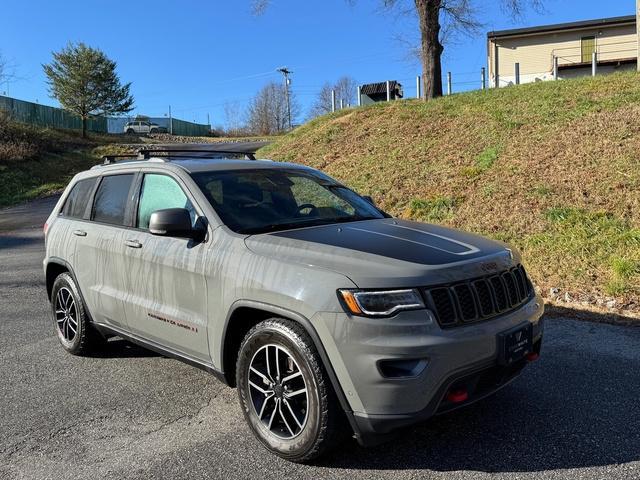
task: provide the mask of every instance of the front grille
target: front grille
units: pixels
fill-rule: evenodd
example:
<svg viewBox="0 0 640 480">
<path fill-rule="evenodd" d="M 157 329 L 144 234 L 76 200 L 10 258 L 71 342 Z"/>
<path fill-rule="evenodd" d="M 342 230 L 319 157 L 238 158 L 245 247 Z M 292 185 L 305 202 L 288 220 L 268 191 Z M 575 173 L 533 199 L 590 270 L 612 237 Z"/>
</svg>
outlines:
<svg viewBox="0 0 640 480">
<path fill-rule="evenodd" d="M 424 291 L 428 306 L 432 311 L 441 325 L 446 327 L 464 324 L 488 319 L 514 310 L 520 306 L 533 295 L 533 288 L 522 265 L 520 265 L 501 273 L 441 286 L 425 288 Z"/>
</svg>

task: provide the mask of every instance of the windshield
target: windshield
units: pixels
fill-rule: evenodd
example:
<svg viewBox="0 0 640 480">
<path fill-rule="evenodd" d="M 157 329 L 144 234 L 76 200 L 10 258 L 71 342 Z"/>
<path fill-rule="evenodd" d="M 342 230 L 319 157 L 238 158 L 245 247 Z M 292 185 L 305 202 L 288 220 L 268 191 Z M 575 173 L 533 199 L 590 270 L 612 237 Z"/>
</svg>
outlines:
<svg viewBox="0 0 640 480">
<path fill-rule="evenodd" d="M 387 217 L 380 210 L 351 190 L 337 183 L 323 174 L 297 169 L 257 169 L 253 170 L 218 171 L 198 172 L 191 175 L 225 224 L 237 233 L 251 234 L 326 224 L 383 218 Z"/>
</svg>

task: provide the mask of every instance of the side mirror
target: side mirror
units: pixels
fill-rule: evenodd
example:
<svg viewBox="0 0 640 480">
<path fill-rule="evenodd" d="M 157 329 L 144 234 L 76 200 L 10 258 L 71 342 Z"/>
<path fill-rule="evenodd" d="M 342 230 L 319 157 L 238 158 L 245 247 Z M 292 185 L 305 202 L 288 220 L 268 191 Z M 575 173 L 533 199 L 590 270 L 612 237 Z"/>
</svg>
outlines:
<svg viewBox="0 0 640 480">
<path fill-rule="evenodd" d="M 362 197 L 374 206 L 376 206 L 376 205 L 372 197 L 368 195 L 363 195 Z"/>
<path fill-rule="evenodd" d="M 193 228 L 190 214 L 188 210 L 183 208 L 171 208 L 154 211 L 151 215 L 149 225 L 149 230 L 151 234 L 161 236 L 185 238 L 195 238 L 196 232 Z"/>
</svg>

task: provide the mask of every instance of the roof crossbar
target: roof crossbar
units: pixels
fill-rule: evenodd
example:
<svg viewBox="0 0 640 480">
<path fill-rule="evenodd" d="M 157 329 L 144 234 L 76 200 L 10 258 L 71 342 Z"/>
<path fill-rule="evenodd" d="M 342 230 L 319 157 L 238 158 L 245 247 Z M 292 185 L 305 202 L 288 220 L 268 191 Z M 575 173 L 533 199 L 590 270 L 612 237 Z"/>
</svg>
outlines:
<svg viewBox="0 0 640 480">
<path fill-rule="evenodd" d="M 198 148 L 200 149 L 186 148 L 144 148 L 138 151 L 138 159 L 143 160 L 147 160 L 154 156 L 162 156 L 180 158 L 199 158 L 197 157 L 207 158 L 213 155 L 244 155 L 246 159 L 255 160 L 255 152 L 245 151 L 237 151 L 216 149 L 214 148 L 210 149 Z"/>
<path fill-rule="evenodd" d="M 112 154 L 103 156 L 103 164 L 106 165 L 113 164 L 117 163 L 120 159 L 125 159 L 138 160 L 138 153 L 132 153 L 130 154 Z"/>
</svg>

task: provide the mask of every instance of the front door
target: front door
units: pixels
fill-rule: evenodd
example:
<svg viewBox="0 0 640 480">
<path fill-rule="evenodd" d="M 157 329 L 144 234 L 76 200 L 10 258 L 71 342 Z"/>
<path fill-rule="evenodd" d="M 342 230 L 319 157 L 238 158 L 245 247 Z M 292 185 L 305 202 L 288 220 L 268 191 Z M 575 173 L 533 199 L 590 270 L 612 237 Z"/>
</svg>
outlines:
<svg viewBox="0 0 640 480">
<path fill-rule="evenodd" d="M 127 268 L 127 295 L 125 307 L 128 326 L 132 333 L 201 360 L 210 361 L 207 336 L 207 304 L 205 268 L 208 244 L 187 239 L 156 236 L 148 232 L 150 215 L 153 211 L 169 208 L 188 208 L 192 214 L 192 221 L 197 217 L 196 210 L 179 180 L 165 174 L 145 173 L 142 181 L 134 229 L 128 231 L 125 239 Z"/>
<path fill-rule="evenodd" d="M 590 36 L 581 38 L 581 51 L 582 63 L 591 63 L 593 54 L 596 50 L 596 41 L 595 36 Z"/>
</svg>

